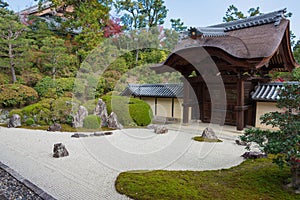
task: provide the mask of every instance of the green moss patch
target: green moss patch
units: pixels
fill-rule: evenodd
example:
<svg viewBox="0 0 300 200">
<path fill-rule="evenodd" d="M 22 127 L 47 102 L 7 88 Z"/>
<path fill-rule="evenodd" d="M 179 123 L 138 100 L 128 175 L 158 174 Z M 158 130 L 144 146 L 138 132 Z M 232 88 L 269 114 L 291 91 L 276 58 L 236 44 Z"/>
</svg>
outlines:
<svg viewBox="0 0 300 200">
<path fill-rule="evenodd" d="M 282 186 L 290 175 L 288 167 L 281 170 L 269 159 L 258 159 L 256 160 L 247 160 L 240 165 L 229 169 L 209 171 L 157 171 L 133 173 L 131 172 L 124 172 L 119 175 L 116 181 L 115 186 L 118 192 L 126 195 L 134 199 L 206 199 L 241 199 L 245 200 L 262 199 L 299 199 L 300 196 L 286 190 Z"/>
<path fill-rule="evenodd" d="M 210 139 L 204 138 L 200 136 L 196 136 L 192 138 L 194 140 L 200 142 L 224 142 L 222 140 L 218 139 Z"/>
</svg>

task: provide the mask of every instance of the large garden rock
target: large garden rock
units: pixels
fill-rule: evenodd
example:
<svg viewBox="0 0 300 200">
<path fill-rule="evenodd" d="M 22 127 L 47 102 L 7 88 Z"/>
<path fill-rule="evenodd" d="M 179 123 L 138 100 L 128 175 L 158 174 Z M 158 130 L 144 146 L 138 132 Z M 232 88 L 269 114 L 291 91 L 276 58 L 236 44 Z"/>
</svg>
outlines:
<svg viewBox="0 0 300 200">
<path fill-rule="evenodd" d="M 114 112 L 110 112 L 112 113 L 108 116 L 107 123 L 108 127 L 110 128 L 117 129 L 121 129 L 123 128 L 122 124 L 119 123 L 117 117 L 117 116 Z"/>
<path fill-rule="evenodd" d="M 21 126 L 21 117 L 17 114 L 13 114 L 10 118 L 8 124 L 8 128 L 12 128 L 10 127 L 17 128 L 15 127 Z"/>
<path fill-rule="evenodd" d="M 167 127 L 163 126 L 157 126 L 154 128 L 154 132 L 157 134 L 164 134 L 168 132 L 168 131 Z"/>
<path fill-rule="evenodd" d="M 84 127 L 83 126 L 83 121 L 86 116 L 88 116 L 88 111 L 84 106 L 80 106 L 77 112 L 73 118 L 73 127 L 78 128 Z"/>
<path fill-rule="evenodd" d="M 107 122 L 108 120 L 108 116 L 106 104 L 102 99 L 99 99 L 95 109 L 94 111 L 94 115 L 99 116 L 101 120 L 101 127 L 106 127 L 108 126 Z"/>
<path fill-rule="evenodd" d="M 61 143 L 56 143 L 58 144 L 54 144 L 53 155 L 53 157 L 58 158 L 62 157 L 69 156 L 69 154 L 65 146 L 66 145 L 64 145 Z"/>
<path fill-rule="evenodd" d="M 219 140 L 218 139 L 218 138 L 212 128 L 208 127 L 202 132 L 202 136 L 200 137 L 207 139 Z"/>
<path fill-rule="evenodd" d="M 62 128 L 60 124 L 56 123 L 55 122 L 52 126 L 51 124 L 47 130 L 48 131 L 61 131 Z"/>
</svg>

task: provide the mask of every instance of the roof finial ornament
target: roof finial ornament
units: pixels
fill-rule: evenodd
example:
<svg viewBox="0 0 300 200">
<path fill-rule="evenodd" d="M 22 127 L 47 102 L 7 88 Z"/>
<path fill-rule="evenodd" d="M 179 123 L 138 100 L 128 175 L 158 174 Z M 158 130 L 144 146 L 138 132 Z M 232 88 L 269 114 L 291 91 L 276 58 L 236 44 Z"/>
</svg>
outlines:
<svg viewBox="0 0 300 200">
<path fill-rule="evenodd" d="M 276 26 L 278 26 L 280 24 L 281 20 L 285 18 L 284 14 L 288 11 L 287 10 L 286 8 L 283 9 L 278 11 L 278 12 L 274 18 L 275 23 L 273 24 Z"/>
</svg>

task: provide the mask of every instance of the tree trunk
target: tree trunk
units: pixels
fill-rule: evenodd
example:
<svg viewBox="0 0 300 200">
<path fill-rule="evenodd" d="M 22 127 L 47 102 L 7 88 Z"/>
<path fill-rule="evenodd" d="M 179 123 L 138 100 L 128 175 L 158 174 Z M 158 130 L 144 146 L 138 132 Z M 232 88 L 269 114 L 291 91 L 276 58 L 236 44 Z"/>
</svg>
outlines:
<svg viewBox="0 0 300 200">
<path fill-rule="evenodd" d="M 17 81 L 15 71 L 14 65 L 15 65 L 13 60 L 14 56 L 13 53 L 13 49 L 12 44 L 9 44 L 9 54 L 10 66 L 12 77 L 12 83 L 15 83 Z"/>
<path fill-rule="evenodd" d="M 296 162 L 297 163 L 292 164 L 291 169 L 292 179 L 291 186 L 297 190 L 300 189 L 300 163 Z"/>
</svg>

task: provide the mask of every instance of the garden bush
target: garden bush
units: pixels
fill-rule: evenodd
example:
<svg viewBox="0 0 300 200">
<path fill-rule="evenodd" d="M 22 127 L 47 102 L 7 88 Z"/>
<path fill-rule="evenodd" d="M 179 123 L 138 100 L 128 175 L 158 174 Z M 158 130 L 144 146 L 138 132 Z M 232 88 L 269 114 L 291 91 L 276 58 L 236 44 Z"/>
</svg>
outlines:
<svg viewBox="0 0 300 200">
<path fill-rule="evenodd" d="M 141 100 L 133 98 L 129 98 L 120 96 L 113 96 L 107 95 L 102 97 L 103 101 L 105 101 L 105 102 L 107 106 L 108 113 L 115 112 L 117 115 L 118 119 L 120 123 L 126 126 L 130 125 L 134 123 L 139 126 L 145 126 L 151 123 L 151 122 L 153 115 L 152 111 L 149 105 L 145 102 Z"/>
<path fill-rule="evenodd" d="M 35 122 L 36 124 L 43 125 L 49 125 L 55 122 L 63 124 L 67 124 L 71 125 L 72 123 L 72 113 L 77 111 L 79 104 L 77 101 L 73 101 L 72 98 L 71 98 L 61 97 L 63 98 L 55 99 L 44 99 L 34 104 L 26 106 L 22 110 L 18 109 L 12 110 L 9 115 L 15 114 L 19 114 L 22 118 L 23 119 L 32 118 Z M 25 121 L 23 120 L 23 122 L 27 122 Z"/>
<path fill-rule="evenodd" d="M 38 99 L 38 94 L 34 89 L 24 85 L 18 84 L 6 84 L 0 86 L 0 107 L 19 107 L 33 103 Z"/>
<path fill-rule="evenodd" d="M 73 100 L 72 98 L 62 97 L 61 98 L 54 100 L 51 105 L 51 116 L 52 120 L 59 123 L 68 124 L 72 125 L 72 118 L 73 120 L 72 114 L 78 111 L 77 110 L 77 109 L 79 106 L 78 102 Z"/>
<path fill-rule="evenodd" d="M 27 106 L 22 109 L 22 114 L 23 114 L 28 117 L 35 119 L 36 123 L 40 125 L 47 125 L 51 123 L 52 123 L 51 116 L 51 110 L 50 112 L 52 102 L 55 99 L 44 99 L 34 104 Z"/>
<path fill-rule="evenodd" d="M 26 123 L 27 126 L 31 126 L 31 125 L 35 124 L 35 122 L 33 118 L 27 118 L 25 123 Z"/>
<path fill-rule="evenodd" d="M 62 94 L 62 92 L 58 92 L 56 89 L 57 87 L 57 83 L 50 77 L 45 77 L 38 82 L 34 88 L 38 93 L 40 97 L 51 98 L 55 98 Z M 59 95 L 56 94 L 59 93 Z"/>
<path fill-rule="evenodd" d="M 88 117 L 87 115 L 83 121 L 83 128 L 90 129 L 95 129 L 100 128 L 101 121 L 99 117 L 95 115 L 88 115 Z"/>
<path fill-rule="evenodd" d="M 1 73 L 0 74 L 0 85 L 7 84 L 9 83 L 9 79 L 10 80 L 8 75 Z"/>
<path fill-rule="evenodd" d="M 38 93 L 40 97 L 51 98 L 55 98 L 60 97 L 64 95 L 64 93 L 73 91 L 75 78 L 62 78 L 54 80 L 50 77 L 45 77 L 38 82 L 34 88 L 35 88 Z"/>
</svg>

